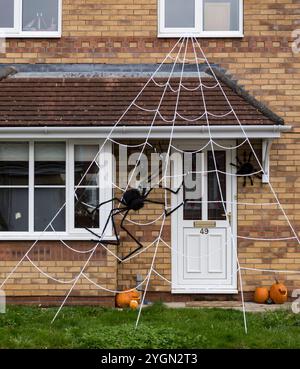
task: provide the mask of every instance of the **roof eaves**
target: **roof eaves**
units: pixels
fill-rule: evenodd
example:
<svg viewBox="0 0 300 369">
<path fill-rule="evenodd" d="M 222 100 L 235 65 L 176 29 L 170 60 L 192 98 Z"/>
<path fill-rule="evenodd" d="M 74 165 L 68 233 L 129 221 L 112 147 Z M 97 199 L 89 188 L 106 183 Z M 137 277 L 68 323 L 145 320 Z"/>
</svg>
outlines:
<svg viewBox="0 0 300 369">
<path fill-rule="evenodd" d="M 264 104 L 248 93 L 243 87 L 239 85 L 237 81 L 231 78 L 231 76 L 227 75 L 225 71 L 221 69 L 216 67 L 212 67 L 213 73 L 209 67 L 204 71 L 208 74 L 211 75 L 215 74 L 218 79 L 229 87 L 235 93 L 246 101 L 261 113 L 272 121 L 278 125 L 284 125 L 284 119 L 279 116 L 271 110 Z"/>
</svg>

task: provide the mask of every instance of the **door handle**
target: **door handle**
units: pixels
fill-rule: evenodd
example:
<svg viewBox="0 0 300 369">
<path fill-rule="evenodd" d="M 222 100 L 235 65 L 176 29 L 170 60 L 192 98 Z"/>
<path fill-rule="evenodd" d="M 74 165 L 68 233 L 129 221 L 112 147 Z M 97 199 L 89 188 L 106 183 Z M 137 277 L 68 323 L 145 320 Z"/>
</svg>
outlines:
<svg viewBox="0 0 300 369">
<path fill-rule="evenodd" d="M 232 218 L 232 214 L 233 213 L 229 212 L 227 213 L 227 217 L 226 217 L 226 213 L 224 213 L 221 215 L 227 218 L 225 219 L 229 219 L 228 220 L 231 226 Z"/>
</svg>

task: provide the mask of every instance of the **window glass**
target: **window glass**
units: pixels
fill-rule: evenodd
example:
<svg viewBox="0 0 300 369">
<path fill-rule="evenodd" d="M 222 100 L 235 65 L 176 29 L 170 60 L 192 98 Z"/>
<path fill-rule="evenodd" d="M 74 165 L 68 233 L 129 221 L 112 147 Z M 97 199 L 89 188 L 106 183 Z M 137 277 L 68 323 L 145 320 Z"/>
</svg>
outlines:
<svg viewBox="0 0 300 369">
<path fill-rule="evenodd" d="M 0 28 L 14 28 L 14 1 L 12 0 L 0 0 Z"/>
<path fill-rule="evenodd" d="M 35 185 L 65 185 L 66 167 L 66 152 L 65 143 L 50 143 L 35 143 Z"/>
<path fill-rule="evenodd" d="M 184 157 L 184 166 L 183 173 L 194 172 L 188 174 L 185 178 L 184 183 L 184 190 L 183 194 L 185 203 L 184 204 L 184 220 L 198 220 L 202 219 L 202 202 L 201 204 L 202 196 L 202 182 L 201 184 L 202 175 L 199 173 L 194 173 L 197 172 L 201 172 L 201 163 L 202 153 L 191 153 L 185 152 Z"/>
<path fill-rule="evenodd" d="M 28 185 L 29 165 L 29 147 L 28 143 L 1 143 L 0 148 L 0 185 Z"/>
<path fill-rule="evenodd" d="M 65 201 L 65 188 L 36 188 L 34 192 L 35 201 L 34 212 L 34 225 L 35 231 L 44 231 L 45 228 L 57 213 L 60 208 L 64 205 Z M 62 210 L 52 223 L 53 228 L 57 231 L 65 231 L 65 207 Z M 50 226 L 45 230 L 50 232 L 54 230 Z"/>
<path fill-rule="evenodd" d="M 86 227 L 91 228 L 99 228 L 99 211 L 92 213 L 93 208 L 99 204 L 99 188 L 80 188 L 76 190 L 75 201 L 75 228 L 82 228 Z"/>
<path fill-rule="evenodd" d="M 0 232 L 24 231 L 28 231 L 28 188 L 0 188 Z"/>
<path fill-rule="evenodd" d="M 34 166 L 35 180 L 34 203 L 34 231 L 43 231 L 48 224 L 65 202 L 66 166 L 66 146 L 64 142 L 53 143 L 51 142 L 42 142 L 40 143 L 35 143 L 34 156 L 35 161 Z M 65 231 L 65 207 L 53 222 L 53 226 L 56 231 Z M 46 231 L 53 231 L 53 230 L 50 226 Z"/>
<path fill-rule="evenodd" d="M 208 173 L 208 220 L 226 220 L 226 216 L 224 212 L 224 208 L 221 201 L 222 199 L 219 187 L 221 186 L 224 203 L 226 201 L 226 176 L 224 173 L 226 172 L 226 151 L 215 151 L 215 157 L 217 164 L 217 169 L 223 173 L 218 172 L 220 182 L 220 186 L 219 185 L 215 166 L 214 162 L 213 153 L 209 150 L 207 159 L 208 161 L 208 171 L 213 171 L 210 173 Z M 226 202 L 224 206 L 226 207 Z"/>
<path fill-rule="evenodd" d="M 95 158 L 99 150 L 99 145 L 75 145 L 74 148 L 75 171 L 74 175 L 75 195 L 75 209 L 74 220 L 75 228 L 82 228 L 86 227 L 91 228 L 99 228 L 99 211 L 92 213 L 93 208 L 99 204 L 99 168 L 96 163 L 91 164 Z M 80 185 L 77 189 L 78 183 Z"/>
<path fill-rule="evenodd" d="M 30 32 L 39 31 L 58 31 L 58 0 L 23 0 L 23 12 L 22 17 L 23 31 L 32 31 Z"/>
<path fill-rule="evenodd" d="M 203 17 L 204 31 L 239 31 L 239 0 L 203 0 Z"/>
<path fill-rule="evenodd" d="M 165 0 L 165 28 L 195 28 L 195 0 Z"/>
<path fill-rule="evenodd" d="M 99 177 L 98 175 L 99 169 L 95 162 L 91 165 L 99 150 L 99 145 L 75 145 L 74 149 L 75 161 L 75 185 L 81 184 L 82 185 L 98 185 Z M 88 169 L 88 172 L 82 180 L 82 178 Z"/>
</svg>

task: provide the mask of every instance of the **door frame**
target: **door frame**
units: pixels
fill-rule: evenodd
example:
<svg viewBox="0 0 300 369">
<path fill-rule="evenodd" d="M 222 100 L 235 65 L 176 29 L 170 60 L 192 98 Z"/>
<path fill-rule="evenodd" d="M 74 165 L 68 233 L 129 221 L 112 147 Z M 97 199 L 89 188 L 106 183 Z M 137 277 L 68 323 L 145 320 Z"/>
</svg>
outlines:
<svg viewBox="0 0 300 369">
<path fill-rule="evenodd" d="M 196 289 L 177 285 L 178 267 L 178 245 L 181 241 L 178 236 L 178 226 L 181 219 L 178 211 L 174 212 L 171 217 L 171 243 L 172 247 L 171 252 L 171 268 L 172 294 L 238 294 L 237 277 L 237 215 L 237 207 L 236 203 L 237 197 L 237 176 L 226 176 L 231 178 L 226 182 L 231 184 L 230 190 L 227 185 L 227 191 L 231 191 L 231 199 L 232 203 L 231 208 L 232 215 L 231 222 L 231 235 L 229 227 L 229 237 L 231 241 L 232 255 L 232 283 L 230 287 L 223 288 L 206 288 L 202 286 Z M 189 151 L 194 150 L 198 150 L 207 144 L 207 141 L 191 140 L 174 140 L 173 145 L 181 150 L 185 150 Z M 227 167 L 230 173 L 234 174 L 234 166 L 227 165 L 231 162 L 235 162 L 236 153 L 236 149 L 227 150 L 215 147 L 215 150 L 225 150 Z M 171 168 L 173 179 L 172 187 L 177 189 L 183 179 L 178 176 L 178 161 L 176 164 L 176 154 L 175 159 Z M 227 146 L 236 146 L 236 140 L 216 140 L 220 145 Z M 171 205 L 173 209 L 178 204 L 177 195 L 172 195 L 171 200 Z M 178 153 L 174 148 L 173 153 Z M 209 145 L 205 150 L 209 150 Z"/>
</svg>

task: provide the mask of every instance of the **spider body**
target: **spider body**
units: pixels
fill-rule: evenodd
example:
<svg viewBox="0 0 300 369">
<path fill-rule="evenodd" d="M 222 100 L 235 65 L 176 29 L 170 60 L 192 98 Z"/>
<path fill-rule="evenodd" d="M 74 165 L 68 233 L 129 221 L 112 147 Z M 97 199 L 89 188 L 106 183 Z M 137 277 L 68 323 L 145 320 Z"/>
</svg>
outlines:
<svg viewBox="0 0 300 369">
<path fill-rule="evenodd" d="M 122 204 L 123 204 L 130 210 L 138 211 L 139 210 L 143 208 L 145 204 L 145 196 L 137 189 L 133 189 L 130 189 L 125 192 L 121 200 Z"/>
<path fill-rule="evenodd" d="M 247 159 L 247 156 L 246 151 L 244 151 L 244 158 L 243 163 L 237 156 L 236 161 L 237 159 L 237 164 L 235 164 L 231 163 L 231 165 L 237 168 L 237 170 L 236 174 L 244 177 L 243 187 L 245 187 L 247 178 L 248 177 L 252 186 L 254 185 L 254 182 L 252 177 L 254 176 L 261 179 L 262 177 L 256 172 L 258 172 L 251 162 L 252 157 L 253 153 L 251 151 L 248 157 Z"/>
<path fill-rule="evenodd" d="M 121 262 L 127 259 L 132 255 L 141 249 L 143 245 L 124 225 L 126 219 L 130 212 L 134 211 L 134 212 L 138 211 L 144 207 L 146 203 L 152 203 L 156 204 L 165 205 L 165 202 L 155 201 L 147 198 L 154 189 L 155 188 L 150 188 L 148 191 L 145 189 L 140 190 L 135 188 L 132 188 L 125 191 L 121 199 L 115 197 L 96 206 L 91 213 L 92 219 L 96 219 L 94 218 L 95 212 L 99 210 L 101 206 L 111 202 L 113 203 L 118 202 L 119 206 L 112 209 L 107 219 L 105 224 L 101 235 L 99 235 L 91 229 L 84 227 L 87 231 L 89 231 L 93 236 L 97 237 L 97 240 L 91 240 L 98 243 L 114 245 L 120 245 L 120 238 L 119 238 L 115 222 L 115 216 L 119 214 L 123 214 L 123 217 L 120 224 L 120 228 L 127 233 L 127 234 L 138 246 L 137 248 L 121 259 L 120 263 Z M 116 240 L 110 241 L 112 240 L 104 240 L 105 232 L 110 221 L 111 220 Z M 175 191 L 169 188 L 161 188 L 163 189 L 177 195 L 181 187 L 181 186 Z M 165 212 L 165 216 L 169 216 L 173 211 L 169 213 Z M 97 228 L 96 224 L 93 225 Z"/>
<path fill-rule="evenodd" d="M 241 175 L 245 175 L 253 173 L 255 171 L 254 167 L 251 163 L 247 162 L 245 163 L 243 163 L 237 171 L 237 174 Z"/>
</svg>

